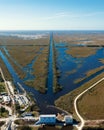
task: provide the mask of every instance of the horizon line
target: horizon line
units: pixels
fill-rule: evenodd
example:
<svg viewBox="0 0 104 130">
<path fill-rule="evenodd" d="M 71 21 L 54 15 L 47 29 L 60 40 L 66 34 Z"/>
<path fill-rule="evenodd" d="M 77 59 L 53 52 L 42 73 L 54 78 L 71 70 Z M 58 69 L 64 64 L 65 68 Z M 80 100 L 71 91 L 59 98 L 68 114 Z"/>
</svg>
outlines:
<svg viewBox="0 0 104 130">
<path fill-rule="evenodd" d="M 3 29 L 5 30 L 0 30 L 1 31 L 104 31 L 104 29 L 70 29 L 72 30 L 68 29 L 55 29 L 57 30 L 53 29 L 45 29 L 47 30 L 43 29 L 35 29 L 37 30 L 33 29 L 19 29 L 7 30 Z"/>
</svg>

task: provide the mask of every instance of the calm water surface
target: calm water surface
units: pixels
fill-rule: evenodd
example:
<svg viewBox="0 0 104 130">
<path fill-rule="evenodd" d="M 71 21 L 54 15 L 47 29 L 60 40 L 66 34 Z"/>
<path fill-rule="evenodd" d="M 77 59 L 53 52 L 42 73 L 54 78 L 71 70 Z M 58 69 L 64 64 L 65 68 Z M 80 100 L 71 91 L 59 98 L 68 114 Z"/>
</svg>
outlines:
<svg viewBox="0 0 104 130">
<path fill-rule="evenodd" d="M 90 70 L 93 69 L 94 69 L 103 65 L 99 60 L 100 58 L 104 58 L 104 48 L 99 48 L 95 54 L 85 58 L 75 58 L 70 55 L 66 54 L 67 47 L 67 43 L 54 43 L 55 44 L 56 54 L 57 52 L 56 65 L 57 67 L 60 72 L 60 76 L 58 79 L 58 83 L 63 86 L 63 90 L 55 94 L 53 92 L 53 54 L 53 35 L 51 32 L 50 36 L 49 60 L 48 72 L 47 89 L 48 87 L 47 93 L 43 94 L 40 93 L 33 88 L 30 87 L 24 84 L 24 81 L 27 80 L 34 78 L 31 74 L 32 68 L 33 64 L 34 64 L 37 57 L 34 57 L 30 64 L 28 64 L 25 68 L 21 68 L 23 69 L 23 71 L 31 70 L 30 72 L 27 72 L 27 74 L 25 78 L 23 80 L 19 78 L 17 74 L 10 63 L 9 62 L 6 56 L 0 50 L 0 57 L 2 58 L 10 73 L 13 78 L 13 81 L 19 91 L 21 91 L 17 83 L 18 82 L 24 87 L 27 92 L 31 92 L 36 100 L 37 100 L 37 104 L 38 104 L 41 110 L 41 113 L 57 113 L 59 110 L 47 107 L 49 106 L 47 105 L 54 105 L 54 101 L 61 96 L 71 91 L 88 81 L 93 78 L 97 75 L 103 72 L 104 72 L 104 69 L 92 75 L 84 80 L 78 84 L 73 83 L 76 79 L 85 77 L 85 73 Z M 12 58 L 8 52 L 4 46 L 4 49 L 7 55 Z M 17 66 L 22 67 L 15 61 L 14 61 Z M 39 53 L 41 53 L 41 48 Z"/>
</svg>

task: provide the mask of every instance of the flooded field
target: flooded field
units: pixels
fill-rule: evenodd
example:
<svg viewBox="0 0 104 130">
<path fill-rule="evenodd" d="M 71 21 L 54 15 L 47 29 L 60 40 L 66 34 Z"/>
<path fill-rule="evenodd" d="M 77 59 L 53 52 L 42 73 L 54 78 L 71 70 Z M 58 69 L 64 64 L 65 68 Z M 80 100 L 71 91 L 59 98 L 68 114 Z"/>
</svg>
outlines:
<svg viewBox="0 0 104 130">
<path fill-rule="evenodd" d="M 37 102 L 37 105 L 40 107 L 41 113 L 55 113 L 59 112 L 59 110 L 49 106 L 54 105 L 54 101 L 64 95 L 79 87 L 103 72 L 104 72 L 104 46 L 103 48 L 104 42 L 100 43 L 103 38 L 104 32 L 97 33 L 93 32 L 84 32 L 76 33 L 67 32 L 65 35 L 65 32 L 44 32 L 44 36 L 42 31 L 42 35 L 43 36 L 39 37 L 40 35 L 37 37 L 32 34 L 32 38 L 30 39 L 29 40 L 27 34 L 21 36 L 20 38 L 21 32 L 18 36 L 17 34 L 9 36 L 9 33 L 6 34 L 6 36 L 0 36 L 0 55 L 1 59 L 5 64 L 11 75 L 13 81 L 16 87 L 19 89 L 18 82 L 25 88 L 27 92 L 29 92 L 33 95 Z M 90 42 L 84 42 L 87 41 L 91 41 L 92 39 L 96 41 L 96 37 L 98 42 L 96 45 L 94 42 L 93 46 L 89 46 Z M 25 35 L 25 39 L 23 38 Z M 70 39 L 69 41 L 67 40 Z"/>
</svg>

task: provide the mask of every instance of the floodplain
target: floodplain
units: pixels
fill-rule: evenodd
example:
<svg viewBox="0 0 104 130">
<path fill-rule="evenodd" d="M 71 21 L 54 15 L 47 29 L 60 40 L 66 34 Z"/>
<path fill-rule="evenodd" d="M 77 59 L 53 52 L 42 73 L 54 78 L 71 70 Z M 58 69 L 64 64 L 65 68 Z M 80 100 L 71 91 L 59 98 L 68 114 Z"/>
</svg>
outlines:
<svg viewBox="0 0 104 130">
<path fill-rule="evenodd" d="M 73 114 L 73 96 L 77 95 L 76 91 L 81 89 L 81 86 L 89 87 L 85 85 L 89 83 L 98 76 L 102 75 L 104 68 L 104 41 L 103 43 L 104 37 L 104 32 L 84 31 L 75 32 L 65 31 L 60 31 L 47 32 L 49 33 L 43 32 L 46 34 L 41 37 L 35 39 L 19 37 L 15 36 L 0 36 L 0 48 L 1 52 L 0 57 L 1 68 L 2 68 L 6 78 L 9 80 L 11 79 L 14 83 L 14 84 L 19 81 L 27 91 L 28 91 L 34 95 L 34 98 L 38 99 L 37 104 L 42 108 L 39 110 L 47 111 L 46 106 L 50 105 L 54 105 L 68 111 L 68 112 Z M 49 66 L 50 58 L 51 56 L 53 66 Z M 48 112 L 53 111 L 51 108 Z M 51 79 L 49 76 L 51 72 Z M 68 100 L 65 100 L 67 96 Z M 50 72 L 50 67 L 52 68 Z M 52 47 L 51 44 L 49 44 L 52 43 Z"/>
</svg>

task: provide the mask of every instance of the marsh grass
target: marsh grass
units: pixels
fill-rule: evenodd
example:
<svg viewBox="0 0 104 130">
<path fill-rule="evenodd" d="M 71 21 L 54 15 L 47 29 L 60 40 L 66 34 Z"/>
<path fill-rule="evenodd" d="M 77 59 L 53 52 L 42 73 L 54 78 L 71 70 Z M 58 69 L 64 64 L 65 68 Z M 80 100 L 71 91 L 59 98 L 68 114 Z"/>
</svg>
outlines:
<svg viewBox="0 0 104 130">
<path fill-rule="evenodd" d="M 89 87 L 102 78 L 103 78 L 104 74 L 104 72 L 102 73 L 91 80 L 78 88 L 72 91 L 67 94 L 62 96 L 58 99 L 55 101 L 55 105 L 58 107 L 63 108 L 61 109 L 65 110 L 70 113 L 73 114 L 74 117 L 77 118 L 74 108 L 74 105 L 73 105 L 75 97 Z M 92 114 L 92 116 L 96 116 L 96 113 L 94 113 L 95 115 Z M 83 102 L 83 107 L 85 104 L 85 102 Z M 88 106 L 88 103 L 85 105 Z"/>
</svg>

